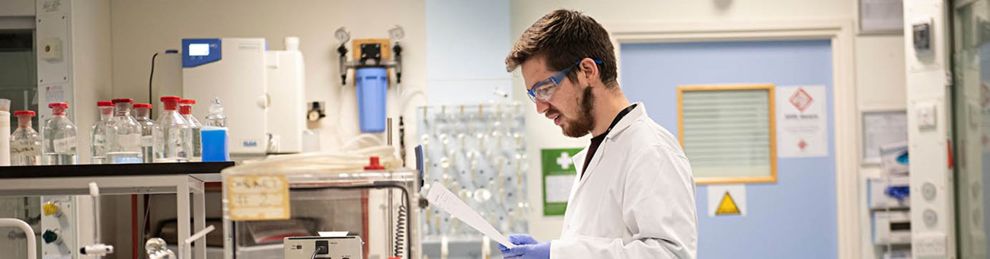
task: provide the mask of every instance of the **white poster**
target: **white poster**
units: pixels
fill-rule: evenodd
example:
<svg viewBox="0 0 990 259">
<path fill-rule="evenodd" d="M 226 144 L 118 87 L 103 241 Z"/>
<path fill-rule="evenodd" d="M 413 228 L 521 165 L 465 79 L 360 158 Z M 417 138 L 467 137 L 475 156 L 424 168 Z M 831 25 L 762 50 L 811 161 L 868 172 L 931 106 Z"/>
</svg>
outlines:
<svg viewBox="0 0 990 259">
<path fill-rule="evenodd" d="M 572 173 L 567 175 L 548 175 L 545 179 L 545 198 L 547 203 L 567 203 L 571 189 L 573 188 L 576 176 Z"/>
<path fill-rule="evenodd" d="M 881 155 L 880 148 L 888 144 L 904 142 L 908 141 L 907 124 L 907 116 L 905 111 L 886 111 L 882 112 L 863 112 L 863 163 L 878 164 L 881 162 Z"/>
<path fill-rule="evenodd" d="M 860 0 L 860 22 L 861 30 L 866 33 L 885 32 L 898 32 L 903 29 L 903 5 L 902 0 Z"/>
<path fill-rule="evenodd" d="M 723 216 L 745 216 L 747 212 L 746 190 L 744 185 L 738 184 L 740 185 L 707 185 L 708 193 L 708 217 Z"/>
<path fill-rule="evenodd" d="M 828 155 L 828 135 L 827 120 L 828 116 L 827 107 L 827 95 L 825 86 L 789 86 L 776 88 L 776 101 L 777 149 L 779 157 L 819 157 Z"/>
</svg>

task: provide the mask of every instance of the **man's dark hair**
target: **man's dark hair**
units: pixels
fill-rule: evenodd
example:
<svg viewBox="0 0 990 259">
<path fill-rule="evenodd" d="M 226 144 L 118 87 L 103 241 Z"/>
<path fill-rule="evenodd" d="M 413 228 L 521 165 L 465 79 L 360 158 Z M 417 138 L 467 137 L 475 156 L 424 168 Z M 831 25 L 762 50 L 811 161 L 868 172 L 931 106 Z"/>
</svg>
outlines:
<svg viewBox="0 0 990 259">
<path fill-rule="evenodd" d="M 507 71 L 511 72 L 528 59 L 535 57 L 545 57 L 548 69 L 555 71 L 559 71 L 569 68 L 584 58 L 591 58 L 601 62 L 599 66 L 601 80 L 606 86 L 611 87 L 616 85 L 617 71 L 614 49 L 608 33 L 603 26 L 592 18 L 577 11 L 560 9 L 547 14 L 537 21 L 523 33 L 505 60 Z M 576 82 L 577 68 L 567 75 L 572 82 Z"/>
</svg>

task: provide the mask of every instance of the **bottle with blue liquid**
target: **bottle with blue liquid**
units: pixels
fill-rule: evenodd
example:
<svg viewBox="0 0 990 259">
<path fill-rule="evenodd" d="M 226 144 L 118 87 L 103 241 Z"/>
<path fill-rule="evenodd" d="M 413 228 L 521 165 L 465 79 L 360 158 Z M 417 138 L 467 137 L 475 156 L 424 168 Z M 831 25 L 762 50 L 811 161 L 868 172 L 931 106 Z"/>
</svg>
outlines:
<svg viewBox="0 0 990 259">
<path fill-rule="evenodd" d="M 230 160 L 228 146 L 228 129 L 225 127 L 226 121 L 222 104 L 219 98 L 214 98 L 209 108 L 209 113 L 205 118 L 205 122 L 201 129 L 202 157 L 202 162 L 217 162 Z"/>
</svg>

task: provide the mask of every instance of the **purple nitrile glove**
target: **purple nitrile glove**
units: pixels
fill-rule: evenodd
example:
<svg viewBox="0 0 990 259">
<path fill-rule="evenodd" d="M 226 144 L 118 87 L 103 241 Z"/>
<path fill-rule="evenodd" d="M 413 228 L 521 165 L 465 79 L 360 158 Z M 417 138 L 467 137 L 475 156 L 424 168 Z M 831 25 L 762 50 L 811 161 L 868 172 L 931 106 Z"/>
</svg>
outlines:
<svg viewBox="0 0 990 259">
<path fill-rule="evenodd" d="M 524 245 L 535 244 L 539 243 L 531 236 L 526 234 L 511 234 L 508 238 L 511 243 L 515 245 Z M 498 245 L 499 250 L 504 254 L 510 250 L 502 244 L 498 244 Z"/>
<path fill-rule="evenodd" d="M 504 258 L 509 259 L 549 259 L 550 255 L 550 242 L 538 243 L 532 236 L 523 234 L 514 234 L 509 236 L 509 241 L 515 245 L 515 247 L 510 249 L 500 244 L 497 246 L 502 253 Z"/>
</svg>

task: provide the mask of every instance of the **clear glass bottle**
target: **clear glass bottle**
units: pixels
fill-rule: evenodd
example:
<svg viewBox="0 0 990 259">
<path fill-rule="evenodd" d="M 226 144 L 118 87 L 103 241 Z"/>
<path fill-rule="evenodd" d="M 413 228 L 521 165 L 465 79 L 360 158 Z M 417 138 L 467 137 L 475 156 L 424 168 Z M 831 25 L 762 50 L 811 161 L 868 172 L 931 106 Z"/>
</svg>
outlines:
<svg viewBox="0 0 990 259">
<path fill-rule="evenodd" d="M 52 112 L 52 118 L 46 121 L 42 131 L 43 137 L 43 155 L 44 163 L 48 165 L 69 165 L 78 163 L 77 158 L 76 138 L 77 130 L 76 126 L 66 117 L 66 111 L 69 107 L 67 103 L 63 102 L 55 102 L 48 105 Z"/>
<path fill-rule="evenodd" d="M 142 158 L 145 163 L 150 163 L 154 162 L 155 156 L 154 148 L 155 130 L 157 123 L 151 119 L 151 113 L 152 105 L 147 103 L 137 103 L 133 105 L 135 118 L 137 122 L 141 127 L 141 137 L 140 142 L 142 153 Z"/>
<path fill-rule="evenodd" d="M 158 125 L 157 129 L 155 151 L 161 154 L 156 156 L 155 162 L 188 162 L 191 155 L 189 151 L 191 148 L 191 132 L 189 123 L 176 111 L 180 98 L 176 96 L 164 96 L 160 98 L 165 108 L 158 119 Z"/>
<path fill-rule="evenodd" d="M 18 128 L 12 133 L 10 141 L 11 153 L 11 165 L 17 166 L 32 165 L 41 165 L 41 136 L 33 128 L 32 123 L 32 119 L 37 114 L 33 111 L 27 110 L 21 110 L 13 112 L 18 122 Z"/>
<path fill-rule="evenodd" d="M 179 113 L 189 124 L 191 133 L 188 135 L 191 136 L 190 142 L 192 147 L 190 160 L 194 162 L 198 162 L 202 160 L 202 148 L 201 135 L 202 125 L 195 117 L 192 113 L 193 106 L 197 102 L 193 99 L 181 99 L 179 103 Z"/>
<path fill-rule="evenodd" d="M 111 139 L 115 134 L 114 126 L 112 120 L 114 107 L 112 101 L 98 101 L 97 106 L 99 113 L 99 120 L 92 126 L 91 137 L 91 164 L 107 164 L 111 163 L 108 159 L 107 154 L 109 152 L 112 140 Z"/>
<path fill-rule="evenodd" d="M 206 117 L 205 126 L 218 127 L 225 127 L 226 121 L 226 117 L 224 113 L 224 109 L 221 101 L 219 97 L 215 97 L 211 104 L 209 108 L 209 113 Z"/>
<path fill-rule="evenodd" d="M 135 118 L 130 113 L 133 99 L 127 98 L 118 98 L 112 100 L 114 107 L 114 114 L 112 120 L 112 124 L 115 131 L 111 139 L 110 148 L 107 154 L 108 161 L 115 164 L 128 163 L 143 163 L 143 159 L 141 147 L 141 140 L 142 128 Z"/>
</svg>

